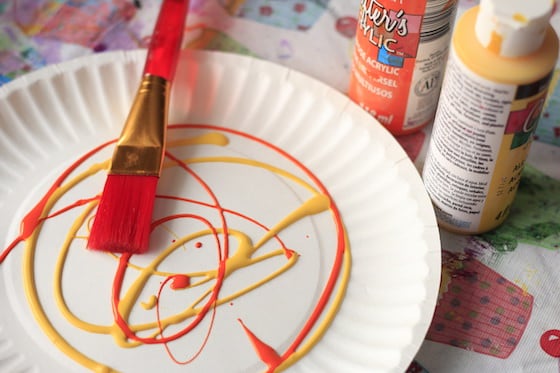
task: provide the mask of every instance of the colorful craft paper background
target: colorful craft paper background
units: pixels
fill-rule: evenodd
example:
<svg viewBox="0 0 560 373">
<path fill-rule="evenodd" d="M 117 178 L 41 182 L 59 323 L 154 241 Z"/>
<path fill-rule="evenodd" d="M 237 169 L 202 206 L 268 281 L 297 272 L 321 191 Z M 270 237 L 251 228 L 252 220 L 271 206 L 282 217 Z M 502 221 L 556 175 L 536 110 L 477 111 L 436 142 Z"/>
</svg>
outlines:
<svg viewBox="0 0 560 373">
<path fill-rule="evenodd" d="M 513 371 L 560 372 L 560 300 L 558 296 L 560 256 L 560 89 L 557 68 L 548 102 L 540 122 L 527 168 L 523 174 L 518 195 L 511 214 L 505 224 L 493 232 L 480 236 L 458 236 L 442 231 L 443 273 L 439 302 L 427 337 L 409 372 L 433 372 Z M 301 71 L 343 92 L 347 87 L 359 0 L 245 0 L 192 0 L 185 30 L 184 48 L 216 50 L 255 56 Z M 159 0 L 14 0 L 0 2 L 0 86 L 42 67 L 82 56 L 112 50 L 145 48 L 160 4 Z M 421 169 L 430 133 L 428 128 L 422 132 L 397 139 L 417 165 Z M 460 0 L 457 14 L 479 3 L 473 0 Z M 560 15 L 555 13 L 550 23 L 560 32 Z"/>
</svg>

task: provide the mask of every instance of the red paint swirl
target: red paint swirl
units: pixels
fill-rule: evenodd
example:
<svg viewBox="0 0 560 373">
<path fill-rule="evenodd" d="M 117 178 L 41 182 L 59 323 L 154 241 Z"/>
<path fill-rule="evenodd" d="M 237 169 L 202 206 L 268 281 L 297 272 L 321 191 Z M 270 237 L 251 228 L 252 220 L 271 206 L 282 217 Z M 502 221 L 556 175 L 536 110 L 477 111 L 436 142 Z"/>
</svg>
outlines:
<svg viewBox="0 0 560 373">
<path fill-rule="evenodd" d="M 172 332 L 167 333 L 162 314 L 161 304 L 169 289 L 176 292 L 189 290 L 193 281 L 188 271 L 166 275 L 161 282 L 155 299 L 156 321 L 158 327 L 153 335 L 140 334 L 129 321 L 128 308 L 122 298 L 126 294 L 125 281 L 128 272 L 135 270 L 131 254 L 124 254 L 117 258 L 110 297 L 114 323 L 128 340 L 147 345 L 162 345 L 172 360 L 179 364 L 188 364 L 199 356 L 210 337 L 218 309 L 222 286 L 227 276 L 227 261 L 230 256 L 230 244 L 229 237 L 231 233 L 227 216 L 234 216 L 258 228 L 276 242 L 283 252 L 286 261 L 297 259 L 298 251 L 287 247 L 278 234 L 271 234 L 270 227 L 254 218 L 222 206 L 219 198 L 205 181 L 191 166 L 174 154 L 173 149 L 169 149 L 165 155 L 166 162 L 186 173 L 200 186 L 208 198 L 204 201 L 169 195 L 157 194 L 157 200 L 192 204 L 207 208 L 216 214 L 217 227 L 208 218 L 192 213 L 174 213 L 155 220 L 152 224 L 152 232 L 171 222 L 182 220 L 199 223 L 209 232 L 210 241 L 204 241 L 205 252 L 213 247 L 215 251 L 217 265 L 211 288 L 193 317 Z M 287 160 L 305 175 L 320 194 L 328 199 L 328 207 L 335 231 L 334 256 L 318 300 L 299 331 L 284 351 L 278 351 L 264 342 L 239 319 L 244 330 L 257 355 L 267 367 L 268 371 L 272 372 L 294 355 L 311 334 L 316 334 L 320 337 L 324 331 L 317 332 L 318 325 L 329 305 L 335 291 L 340 285 L 341 272 L 347 252 L 346 235 L 338 209 L 327 189 L 316 176 L 299 161 L 283 150 L 255 136 L 231 129 L 217 126 L 201 124 L 178 124 L 169 127 L 170 132 L 182 130 L 209 131 L 244 138 L 267 148 Z M 27 240 L 38 231 L 46 220 L 53 219 L 73 209 L 95 202 L 98 196 L 82 198 L 53 212 L 49 212 L 55 192 L 68 181 L 70 177 L 79 167 L 83 167 L 93 156 L 113 143 L 112 141 L 99 146 L 82 156 L 56 179 L 42 198 L 22 219 L 20 233 L 7 248 L 0 253 L 0 264 L 21 243 Z M 170 350 L 168 344 L 182 338 L 201 325 L 204 319 L 207 330 L 198 350 L 190 357 L 183 361 L 179 361 Z M 201 248 L 203 243 L 199 241 L 194 244 L 194 248 Z M 227 301 L 228 305 L 234 305 L 232 301 Z"/>
</svg>

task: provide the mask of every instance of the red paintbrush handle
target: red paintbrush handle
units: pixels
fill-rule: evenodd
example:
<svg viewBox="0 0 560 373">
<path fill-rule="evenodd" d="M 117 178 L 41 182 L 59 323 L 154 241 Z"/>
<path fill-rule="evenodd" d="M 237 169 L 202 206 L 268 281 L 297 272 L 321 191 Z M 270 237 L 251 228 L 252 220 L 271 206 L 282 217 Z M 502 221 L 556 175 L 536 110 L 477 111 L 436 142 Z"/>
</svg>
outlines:
<svg viewBox="0 0 560 373">
<path fill-rule="evenodd" d="M 172 80 L 175 70 L 181 45 L 186 16 L 189 5 L 189 0 L 163 0 L 150 43 L 144 69 L 144 74 L 149 74 L 158 76 L 170 81 Z"/>
</svg>

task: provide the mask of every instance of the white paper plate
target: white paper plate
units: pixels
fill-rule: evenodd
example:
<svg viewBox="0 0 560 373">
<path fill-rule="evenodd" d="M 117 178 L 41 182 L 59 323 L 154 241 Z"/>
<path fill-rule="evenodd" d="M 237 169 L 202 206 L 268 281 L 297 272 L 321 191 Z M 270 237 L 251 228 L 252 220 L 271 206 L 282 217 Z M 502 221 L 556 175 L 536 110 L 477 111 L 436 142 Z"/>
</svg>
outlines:
<svg viewBox="0 0 560 373">
<path fill-rule="evenodd" d="M 241 323 L 278 353 L 284 354 L 303 327 L 326 288 L 338 254 L 337 208 L 350 245 L 339 263 L 350 268 L 346 291 L 338 313 L 330 296 L 324 309 L 336 316 L 319 343 L 288 369 L 295 372 L 405 371 L 422 342 L 434 310 L 440 274 L 439 236 L 433 212 L 417 171 L 395 140 L 372 118 L 338 92 L 295 71 L 252 58 L 213 52 L 184 52 L 173 88 L 170 123 L 211 125 L 216 127 L 169 129 L 170 153 L 187 161 L 188 171 L 173 166 L 164 170 L 157 194 L 186 198 L 180 201 L 157 198 L 156 217 L 175 217 L 154 230 L 150 254 L 131 258 L 121 293 L 122 299 L 163 249 L 184 241 L 157 269 L 173 274 L 216 270 L 218 253 L 226 247 L 223 230 L 230 232 L 229 255 L 238 254 L 242 239 L 265 242 L 255 255 L 271 254 L 270 258 L 240 269 L 224 280 L 218 297 L 225 302 L 209 313 L 193 331 L 169 345 L 171 356 L 162 344 L 148 344 L 135 348 L 119 348 L 111 335 L 104 334 L 112 324 L 111 289 L 119 259 L 84 249 L 88 225 L 78 227 L 77 238 L 70 241 L 60 280 L 63 304 L 57 303 L 55 269 L 76 218 L 91 205 L 76 202 L 99 194 L 105 179 L 103 171 L 88 177 L 60 197 L 39 230 L 34 253 L 25 242 L 18 244 L 0 267 L 0 371 L 70 372 L 87 370 L 61 351 L 65 342 L 91 359 L 123 372 L 180 371 L 205 371 L 252 372 L 266 370 Z M 97 55 L 50 67 L 28 75 L 0 88 L 0 240 L 4 251 L 18 235 L 20 223 L 62 173 L 88 151 L 118 136 L 143 68 L 144 51 Z M 157 309 L 161 319 L 183 313 L 201 291 L 200 287 L 171 291 L 162 274 L 151 274 L 131 312 L 130 323 L 155 323 Z M 329 194 L 334 202 L 324 211 L 312 211 L 285 227 L 279 226 L 277 237 L 266 235 L 311 198 L 323 199 Z M 273 254 L 283 246 L 298 253 L 298 261 L 284 272 L 242 296 L 226 298 L 285 267 L 289 256 Z M 63 187 L 93 164 L 106 165 L 112 146 L 108 146 L 88 159 L 62 183 Z M 209 133 L 216 135 L 195 145 L 178 145 L 177 140 Z M 344 291 L 344 279 L 336 274 L 333 294 Z M 192 317 L 163 333 L 166 337 L 192 322 Z M 97 325 L 98 334 L 82 330 L 80 321 Z M 188 366 L 175 364 L 170 356 L 183 361 L 201 351 Z M 159 308 L 146 305 L 161 288 Z M 49 320 L 53 330 L 39 328 L 41 316 Z M 32 278 L 37 292 L 24 296 Z M 331 317 L 323 312 L 318 324 Z M 316 323 L 309 334 L 318 332 Z M 208 235 L 208 227 L 217 229 Z M 213 289 L 214 280 L 205 289 Z"/>
</svg>

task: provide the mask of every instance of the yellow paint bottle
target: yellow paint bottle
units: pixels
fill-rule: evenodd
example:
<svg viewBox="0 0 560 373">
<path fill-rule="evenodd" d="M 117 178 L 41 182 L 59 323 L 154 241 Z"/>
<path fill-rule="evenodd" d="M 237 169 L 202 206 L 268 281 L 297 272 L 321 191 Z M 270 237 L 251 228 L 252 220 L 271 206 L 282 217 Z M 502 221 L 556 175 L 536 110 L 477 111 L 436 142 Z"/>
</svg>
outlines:
<svg viewBox="0 0 560 373">
<path fill-rule="evenodd" d="M 507 216 L 516 193 L 522 171 L 547 94 L 549 85 L 558 56 L 558 37 L 549 22 L 554 4 L 553 0 L 481 0 L 480 5 L 469 10 L 458 21 L 453 36 L 451 50 L 437 111 L 431 140 L 423 171 L 424 184 L 433 202 L 440 225 L 448 230 L 460 233 L 475 234 L 491 230 L 503 223 Z"/>
</svg>

